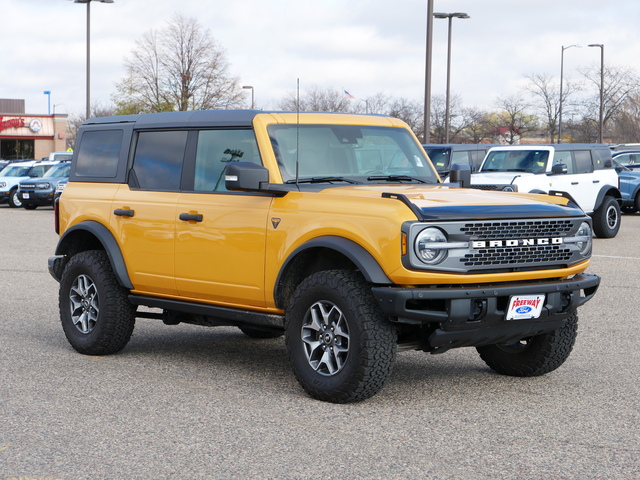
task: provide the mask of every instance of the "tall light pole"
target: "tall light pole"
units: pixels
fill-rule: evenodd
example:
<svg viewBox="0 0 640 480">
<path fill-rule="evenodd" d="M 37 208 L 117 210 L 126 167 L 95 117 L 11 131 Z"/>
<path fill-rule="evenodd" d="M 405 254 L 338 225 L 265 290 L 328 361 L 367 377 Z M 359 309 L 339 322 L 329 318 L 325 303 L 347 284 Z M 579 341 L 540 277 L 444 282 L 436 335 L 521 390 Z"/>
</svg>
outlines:
<svg viewBox="0 0 640 480">
<path fill-rule="evenodd" d="M 431 75 L 432 53 L 432 41 L 433 19 L 433 0 L 427 0 L 427 14 L 426 37 L 426 52 L 425 75 L 424 117 L 424 128 L 423 143 L 430 143 L 430 118 L 431 96 Z"/>
<path fill-rule="evenodd" d="M 604 44 L 589 44 L 588 47 L 597 47 L 601 49 L 601 58 L 600 93 L 600 97 L 599 120 L 599 143 L 603 143 L 603 135 L 604 113 Z"/>
<path fill-rule="evenodd" d="M 446 94 L 445 107 L 445 143 L 449 143 L 450 109 L 450 87 L 451 53 L 452 25 L 452 19 L 454 18 L 467 19 L 471 17 L 465 13 L 456 12 L 458 13 L 434 13 L 434 18 L 444 19 L 448 19 L 448 43 L 447 66 Z"/>
<path fill-rule="evenodd" d="M 558 120 L 558 138 L 557 142 L 558 144 L 562 143 L 562 116 L 563 94 L 563 62 L 564 50 L 574 47 L 581 47 L 577 44 L 573 44 L 575 45 L 570 45 L 566 47 L 562 46 L 561 55 L 561 61 L 560 84 L 559 111 Z"/>
<path fill-rule="evenodd" d="M 90 5 L 91 1 L 96 1 L 100 3 L 114 3 L 114 0 L 74 0 L 74 3 L 87 4 L 86 27 L 86 118 L 88 119 L 90 116 Z"/>
<path fill-rule="evenodd" d="M 242 87 L 244 89 L 250 89 L 251 91 L 251 109 L 254 109 L 254 87 L 252 86 L 247 85 Z"/>
<path fill-rule="evenodd" d="M 50 101 L 51 95 L 51 91 L 45 91 L 42 93 L 48 96 L 48 115 L 52 114 L 51 113 L 51 105 Z"/>
</svg>

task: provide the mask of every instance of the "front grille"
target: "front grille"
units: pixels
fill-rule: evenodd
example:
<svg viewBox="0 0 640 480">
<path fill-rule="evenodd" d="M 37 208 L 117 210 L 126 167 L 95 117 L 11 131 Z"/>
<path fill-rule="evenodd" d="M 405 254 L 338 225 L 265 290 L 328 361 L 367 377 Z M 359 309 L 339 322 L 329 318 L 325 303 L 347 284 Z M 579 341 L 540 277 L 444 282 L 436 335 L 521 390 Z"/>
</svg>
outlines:
<svg viewBox="0 0 640 480">
<path fill-rule="evenodd" d="M 489 184 L 472 184 L 468 187 L 475 189 L 484 190 L 502 190 L 502 186 Z"/>
<path fill-rule="evenodd" d="M 480 248 L 469 253 L 460 258 L 460 262 L 466 267 L 480 267 L 547 264 L 551 262 L 568 262 L 574 254 L 568 244 L 549 244 L 547 245 L 534 245 L 500 246 Z M 524 239 L 555 238 L 565 237 L 571 232 L 573 223 L 571 220 L 535 220 L 527 221 L 516 221 L 480 222 L 466 224 L 459 230 L 471 241 L 480 241 Z"/>
<path fill-rule="evenodd" d="M 535 237 L 563 237 L 568 235 L 571 231 L 573 222 L 570 220 L 524 220 L 520 221 L 475 222 L 466 224 L 459 230 L 472 240 L 482 240 L 505 239 Z"/>
<path fill-rule="evenodd" d="M 21 191 L 34 191 L 35 189 L 35 185 L 33 184 L 21 184 L 20 183 L 19 188 Z"/>
</svg>

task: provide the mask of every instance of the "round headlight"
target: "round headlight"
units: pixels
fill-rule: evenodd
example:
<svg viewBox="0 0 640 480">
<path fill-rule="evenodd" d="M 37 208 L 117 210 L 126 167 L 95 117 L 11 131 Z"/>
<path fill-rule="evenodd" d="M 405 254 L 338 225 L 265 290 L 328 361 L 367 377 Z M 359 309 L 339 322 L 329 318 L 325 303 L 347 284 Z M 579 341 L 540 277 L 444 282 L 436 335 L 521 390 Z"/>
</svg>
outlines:
<svg viewBox="0 0 640 480">
<path fill-rule="evenodd" d="M 418 258 L 423 262 L 430 265 L 434 265 L 443 261 L 447 255 L 447 249 L 438 245 L 439 243 L 443 244 L 447 242 L 447 238 L 443 232 L 439 229 L 434 227 L 430 227 L 421 231 L 417 236 L 415 240 L 415 252 Z"/>
<path fill-rule="evenodd" d="M 47 189 L 51 188 L 50 184 L 47 182 L 41 182 L 43 183 L 38 183 L 36 184 L 36 188 L 41 189 Z"/>
<path fill-rule="evenodd" d="M 592 232 L 591 228 L 587 222 L 583 222 L 576 233 L 576 238 L 577 240 L 576 245 L 578 248 L 581 255 L 585 256 L 589 254 L 591 250 L 592 240 Z"/>
</svg>

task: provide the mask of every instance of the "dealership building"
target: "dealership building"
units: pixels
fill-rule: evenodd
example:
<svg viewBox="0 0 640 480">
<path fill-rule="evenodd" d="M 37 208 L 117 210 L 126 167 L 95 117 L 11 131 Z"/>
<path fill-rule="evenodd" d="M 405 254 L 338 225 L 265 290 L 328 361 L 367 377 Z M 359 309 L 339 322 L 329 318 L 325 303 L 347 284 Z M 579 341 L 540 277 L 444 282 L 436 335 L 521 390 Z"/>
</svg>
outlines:
<svg viewBox="0 0 640 480">
<path fill-rule="evenodd" d="M 25 114 L 25 100 L 7 99 L 0 99 L 0 159 L 12 160 L 19 159 L 41 159 L 48 156 L 51 151 L 63 151 L 67 149 L 66 143 L 67 137 L 67 114 Z"/>
</svg>

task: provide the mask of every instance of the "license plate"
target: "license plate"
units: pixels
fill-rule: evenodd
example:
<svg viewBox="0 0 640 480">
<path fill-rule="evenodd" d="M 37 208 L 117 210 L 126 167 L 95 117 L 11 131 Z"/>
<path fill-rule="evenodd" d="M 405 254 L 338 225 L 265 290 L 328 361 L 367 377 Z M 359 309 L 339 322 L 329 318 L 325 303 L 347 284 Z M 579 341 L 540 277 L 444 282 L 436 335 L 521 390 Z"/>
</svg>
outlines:
<svg viewBox="0 0 640 480">
<path fill-rule="evenodd" d="M 539 295 L 519 295 L 510 297 L 509 307 L 507 313 L 506 320 L 514 320 L 540 318 L 545 299 L 545 294 Z"/>
<path fill-rule="evenodd" d="M 29 198 L 29 193 L 23 192 L 23 198 L 25 199 L 29 199 L 30 197 Z"/>
</svg>

